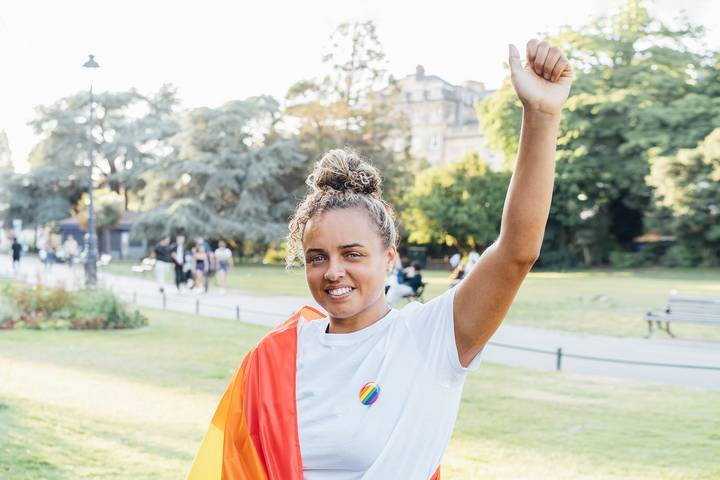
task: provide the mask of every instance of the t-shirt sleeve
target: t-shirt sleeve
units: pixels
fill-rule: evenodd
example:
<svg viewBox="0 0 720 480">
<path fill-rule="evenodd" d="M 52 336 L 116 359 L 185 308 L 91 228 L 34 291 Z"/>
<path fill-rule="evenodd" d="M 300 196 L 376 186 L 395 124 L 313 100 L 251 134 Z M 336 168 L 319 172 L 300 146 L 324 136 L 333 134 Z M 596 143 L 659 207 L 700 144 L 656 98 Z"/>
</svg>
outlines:
<svg viewBox="0 0 720 480">
<path fill-rule="evenodd" d="M 402 309 L 405 321 L 416 344 L 421 354 L 426 360 L 428 366 L 437 376 L 440 382 L 449 386 L 453 386 L 463 381 L 467 373 L 478 368 L 480 364 L 481 352 L 476 355 L 467 367 L 461 367 L 455 339 L 454 327 L 453 304 L 456 286 L 425 304 L 411 303 Z"/>
</svg>

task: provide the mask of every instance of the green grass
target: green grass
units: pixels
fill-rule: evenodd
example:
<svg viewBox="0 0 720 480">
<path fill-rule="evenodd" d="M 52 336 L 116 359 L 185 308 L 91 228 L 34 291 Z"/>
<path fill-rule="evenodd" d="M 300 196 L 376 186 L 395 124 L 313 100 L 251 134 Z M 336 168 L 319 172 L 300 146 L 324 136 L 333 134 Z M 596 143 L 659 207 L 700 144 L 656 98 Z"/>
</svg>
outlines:
<svg viewBox="0 0 720 480">
<path fill-rule="evenodd" d="M 720 269 L 641 269 L 633 271 L 601 270 L 570 272 L 533 272 L 526 279 L 508 315 L 507 322 L 511 324 L 592 334 L 640 337 L 646 334 L 647 324 L 641 319 L 647 310 L 663 308 L 670 290 L 674 289 L 684 293 L 720 298 Z M 302 269 L 286 271 L 282 266 L 239 266 L 229 275 L 228 288 L 240 289 L 259 295 L 309 295 Z M 680 338 L 720 341 L 720 327 L 707 325 L 675 324 L 671 327 Z M 422 273 L 428 283 L 426 299 L 434 298 L 449 287 L 448 272 L 429 271 Z M 129 265 L 110 265 L 112 271 L 129 274 Z"/>
<path fill-rule="evenodd" d="M 44 331 L 0 331 L 0 479 L 43 479 L 140 478 L 175 479 L 184 477 L 222 391 L 246 350 L 267 330 L 233 321 L 147 310 L 151 325 L 140 330 L 95 332 Z M 632 382 L 532 371 L 486 364 L 468 378 L 455 433 L 443 465 L 443 479 L 545 478 L 642 479 L 708 479 L 720 477 L 717 453 L 720 449 L 720 392 L 647 385 Z"/>
</svg>

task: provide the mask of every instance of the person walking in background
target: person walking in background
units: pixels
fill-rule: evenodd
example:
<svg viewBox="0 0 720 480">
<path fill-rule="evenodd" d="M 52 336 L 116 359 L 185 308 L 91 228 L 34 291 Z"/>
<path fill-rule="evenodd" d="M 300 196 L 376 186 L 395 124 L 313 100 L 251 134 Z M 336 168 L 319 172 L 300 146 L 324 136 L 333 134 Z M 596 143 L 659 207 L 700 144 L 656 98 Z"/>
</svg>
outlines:
<svg viewBox="0 0 720 480">
<path fill-rule="evenodd" d="M 209 260 L 207 252 L 205 248 L 203 238 L 198 236 L 191 251 L 192 255 L 193 288 L 193 290 L 197 293 L 205 291 L 205 285 L 207 277 L 207 273 L 209 268 Z"/>
<path fill-rule="evenodd" d="M 75 261 L 78 255 L 79 246 L 73 235 L 69 235 L 66 239 L 63 244 L 63 251 L 65 256 L 65 260 L 72 271 Z"/>
<path fill-rule="evenodd" d="M 12 264 L 13 276 L 16 277 L 19 273 L 20 265 L 20 261 L 22 254 L 23 249 L 22 245 L 18 240 L 17 236 L 13 236 L 11 247 L 12 255 Z"/>
<path fill-rule="evenodd" d="M 174 266 L 174 278 L 176 287 L 179 293 L 181 291 L 180 287 L 186 280 L 186 275 L 184 270 L 185 256 L 185 237 L 182 235 L 178 235 L 175 242 L 171 247 L 171 256 Z"/>
<path fill-rule="evenodd" d="M 45 243 L 45 248 L 44 246 L 45 254 L 44 260 L 45 273 L 48 274 L 52 273 L 53 266 L 55 262 L 56 258 L 56 246 L 52 238 L 52 234 L 48 234 Z"/>
<path fill-rule="evenodd" d="M 205 276 L 204 289 L 204 293 L 208 293 L 210 284 L 210 280 L 215 273 L 217 267 L 215 254 L 213 249 L 212 249 L 208 240 L 203 238 L 202 240 L 202 244 L 207 256 L 208 262 L 206 271 Z"/>
<path fill-rule="evenodd" d="M 154 249 L 155 255 L 155 263 L 154 267 L 158 288 L 161 294 L 164 294 L 167 274 L 172 263 L 170 240 L 170 235 L 164 235 Z"/>
<path fill-rule="evenodd" d="M 468 255 L 467 261 L 464 267 L 464 276 L 468 276 L 475 267 L 479 261 L 481 256 L 474 248 Z"/>
<path fill-rule="evenodd" d="M 233 265 L 233 260 L 232 251 L 227 246 L 226 241 L 220 240 L 217 248 L 214 253 L 217 269 L 218 280 L 220 288 L 220 293 L 225 293 L 226 289 L 226 277 Z"/>
</svg>

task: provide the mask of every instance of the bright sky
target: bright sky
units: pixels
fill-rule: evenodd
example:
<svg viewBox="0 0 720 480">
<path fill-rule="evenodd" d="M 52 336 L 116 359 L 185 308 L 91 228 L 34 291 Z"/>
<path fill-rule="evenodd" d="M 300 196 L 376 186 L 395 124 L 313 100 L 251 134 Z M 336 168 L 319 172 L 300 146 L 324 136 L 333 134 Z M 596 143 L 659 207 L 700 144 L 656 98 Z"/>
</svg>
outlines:
<svg viewBox="0 0 720 480">
<path fill-rule="evenodd" d="M 147 93 L 168 81 L 177 86 L 183 107 L 217 106 L 229 100 L 267 93 L 282 99 L 288 87 L 297 80 L 317 76 L 321 69 L 320 53 L 338 22 L 350 20 L 374 19 L 388 59 L 389 71 L 397 77 L 414 72 L 416 64 L 424 64 L 426 71 L 456 84 L 468 78 L 484 82 L 488 87 L 497 87 L 503 77 L 508 42 L 521 45 L 541 31 L 552 31 L 562 24 L 581 25 L 593 16 L 615 10 L 622 0 L 491 1 L 357 0 L 303 0 L 227 1 L 131 0 L 112 2 L 105 0 L 2 0 L 0 15 L 0 129 L 7 131 L 16 167 L 23 169 L 28 153 L 37 140 L 26 123 L 34 117 L 34 107 L 87 88 L 90 80 L 82 66 L 89 52 L 95 54 L 101 68 L 94 81 L 98 90 L 120 90 L 135 87 Z M 720 49 L 720 2 L 709 0 L 684 0 L 684 11 L 693 22 L 708 27 L 707 43 L 710 48 Z M 656 0 L 651 8 L 661 19 L 670 20 L 680 12 L 675 0 Z"/>
</svg>

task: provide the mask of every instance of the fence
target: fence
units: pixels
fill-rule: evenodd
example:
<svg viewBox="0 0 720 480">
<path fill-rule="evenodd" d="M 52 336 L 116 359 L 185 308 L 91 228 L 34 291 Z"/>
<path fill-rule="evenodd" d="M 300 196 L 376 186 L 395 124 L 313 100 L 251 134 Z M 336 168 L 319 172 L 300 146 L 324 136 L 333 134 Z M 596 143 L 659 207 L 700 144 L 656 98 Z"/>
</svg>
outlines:
<svg viewBox="0 0 720 480">
<path fill-rule="evenodd" d="M 491 341 L 487 344 L 497 347 L 530 352 L 546 355 L 553 355 L 556 359 L 556 371 L 562 371 L 563 358 L 570 358 L 590 361 L 621 364 L 656 367 L 692 369 L 697 370 L 720 371 L 720 366 L 696 365 L 641 361 L 584 355 L 564 352 L 561 346 L 554 350 L 549 350 Z M 232 311 L 235 315 L 235 320 L 241 320 L 241 313 L 252 313 L 258 315 L 264 315 L 275 319 L 282 318 L 294 312 L 282 312 L 278 311 L 272 312 L 241 308 L 241 304 L 231 305 L 223 305 L 206 302 L 201 302 L 200 298 L 189 299 L 191 307 L 194 304 L 194 313 L 198 316 L 201 312 L 201 307 Z M 160 301 L 156 295 L 141 295 L 145 297 L 154 297 L 156 302 L 160 303 L 163 309 L 167 309 L 168 296 L 162 293 Z M 132 302 L 137 305 L 138 293 L 132 292 Z M 173 300 L 180 300 L 176 296 Z"/>
<path fill-rule="evenodd" d="M 588 361 L 654 367 L 715 371 L 720 371 L 720 366 L 680 364 L 631 360 L 584 355 L 564 352 L 561 346 L 554 350 L 549 350 L 491 341 L 487 343 L 496 347 L 531 352 L 543 355 L 555 355 L 556 370 L 561 371 L 564 357 Z M 197 315 L 203 314 L 218 317 L 209 313 L 206 309 L 228 312 L 225 318 L 248 321 L 244 314 L 258 315 L 274 319 L 283 318 L 293 313 L 292 311 L 278 311 L 260 310 L 243 307 L 239 304 L 225 305 L 203 301 L 199 298 L 172 297 L 172 301 L 180 304 L 185 307 L 183 311 L 193 313 Z M 156 294 L 140 294 L 136 291 L 131 292 L 123 291 L 115 291 L 114 293 L 124 300 L 139 306 L 138 298 L 151 298 L 150 302 L 142 302 L 145 307 L 168 309 L 168 296 L 164 293 L 160 295 Z M 269 325 L 269 322 L 253 322 Z"/>
<path fill-rule="evenodd" d="M 697 369 L 702 370 L 720 371 L 720 366 L 691 365 L 640 361 L 602 357 L 565 353 L 563 352 L 562 348 L 558 348 L 554 351 L 520 346 L 491 341 L 487 344 L 499 347 L 556 356 L 556 371 L 562 371 L 562 361 L 564 357 L 601 362 L 634 365 L 673 368 Z"/>
</svg>

